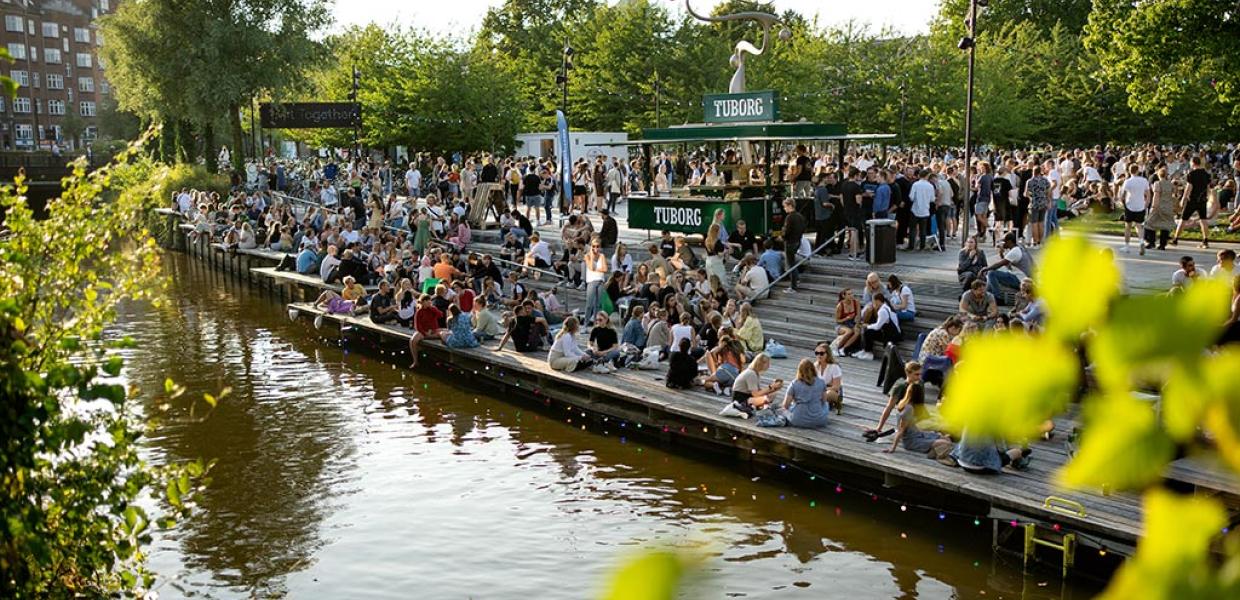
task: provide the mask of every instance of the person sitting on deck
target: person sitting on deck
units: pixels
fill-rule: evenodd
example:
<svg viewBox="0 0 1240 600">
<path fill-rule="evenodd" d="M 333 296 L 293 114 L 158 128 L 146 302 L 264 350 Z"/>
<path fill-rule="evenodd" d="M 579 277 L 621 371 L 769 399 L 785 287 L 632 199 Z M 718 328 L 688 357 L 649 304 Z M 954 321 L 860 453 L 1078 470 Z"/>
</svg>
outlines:
<svg viewBox="0 0 1240 600">
<path fill-rule="evenodd" d="M 645 325 L 643 319 L 645 312 L 644 306 L 636 305 L 630 309 L 629 318 L 622 331 L 620 340 L 622 345 L 630 345 L 643 351 L 647 344 L 647 338 Z"/>
<path fill-rule="evenodd" d="M 788 426 L 808 428 L 822 428 L 827 425 L 830 403 L 829 399 L 833 394 L 822 379 L 818 377 L 813 361 L 803 358 L 798 365 L 796 378 L 787 389 L 781 407 L 764 410 L 756 415 L 756 424 L 761 427 L 775 427 Z"/>
<path fill-rule="evenodd" d="M 541 317 L 533 315 L 532 305 L 522 303 L 515 306 L 513 314 L 506 324 L 506 329 L 496 349 L 498 351 L 502 350 L 509 339 L 513 340 L 515 350 L 522 353 L 540 350 L 544 342 L 544 337 L 549 329 L 547 321 Z"/>
<path fill-rule="evenodd" d="M 953 448 L 948 458 L 951 462 L 943 459 L 944 464 L 955 464 L 967 472 L 977 474 L 999 474 L 1006 465 L 1018 470 L 1028 469 L 1032 450 L 1027 448 L 999 446 L 993 439 L 972 436 L 966 428 L 961 434 L 961 439 Z"/>
<path fill-rule="evenodd" d="M 504 330 L 494 312 L 488 310 L 489 300 L 484 296 L 479 296 L 474 302 L 471 318 L 474 336 L 481 342 L 491 341 L 496 339 L 502 335 Z"/>
<path fill-rule="evenodd" d="M 777 280 L 783 273 L 785 266 L 784 261 L 785 257 L 784 253 L 775 248 L 775 241 L 768 239 L 763 241 L 763 251 L 761 255 L 757 260 L 758 264 L 766 270 L 769 281 Z"/>
<path fill-rule="evenodd" d="M 867 306 L 871 304 L 875 296 L 880 294 L 885 295 L 879 276 L 874 271 L 867 274 L 863 287 L 861 302 L 862 306 Z"/>
<path fill-rule="evenodd" d="M 763 291 L 760 297 L 752 296 L 761 290 L 765 290 L 769 284 L 770 280 L 767 270 L 759 264 L 752 254 L 747 254 L 742 259 L 740 265 L 741 275 L 734 289 L 736 296 L 748 300 L 763 299 L 769 297 L 769 290 Z"/>
<path fill-rule="evenodd" d="M 828 343 L 819 343 L 814 350 L 815 357 L 813 364 L 817 376 L 826 384 L 828 405 L 836 410 L 838 414 L 842 414 L 843 389 L 842 385 L 843 373 L 842 367 L 838 364 Z"/>
<path fill-rule="evenodd" d="M 440 331 L 441 338 L 447 347 L 455 349 L 461 349 L 479 347 L 479 342 L 473 332 L 473 327 L 469 313 L 464 313 L 459 306 L 454 304 L 448 308 L 448 328 Z"/>
<path fill-rule="evenodd" d="M 926 418 L 924 403 L 924 387 L 921 383 L 921 365 L 913 360 L 905 365 L 905 379 L 893 387 L 891 396 L 883 414 L 885 419 L 893 408 L 898 414 L 898 420 L 891 446 L 884 452 L 891 453 L 902 444 L 907 451 L 931 455 L 936 459 L 947 456 L 952 448 L 951 439 L 937 432 L 918 429 L 917 422 Z M 885 424 L 880 421 L 879 429 Z"/>
<path fill-rule="evenodd" d="M 1019 244 L 1015 232 L 1009 232 L 1003 237 L 1002 255 L 1000 260 L 981 269 L 978 276 L 986 279 L 988 290 L 1000 303 L 1004 289 L 1015 290 L 1019 288 L 1020 282 L 1023 277 L 1032 277 L 1034 269 L 1034 262 L 1030 251 Z"/>
<path fill-rule="evenodd" d="M 761 352 L 765 346 L 764 333 L 760 321 L 753 313 L 752 305 L 748 302 L 740 304 L 738 321 L 735 331 L 736 337 L 748 352 Z"/>
<path fill-rule="evenodd" d="M 414 331 L 409 340 L 409 346 L 411 358 L 411 368 L 416 367 L 418 358 L 418 346 L 423 339 L 432 338 L 441 338 L 442 329 L 440 325 L 444 318 L 443 313 L 435 307 L 429 294 L 423 294 L 419 297 L 417 310 L 414 319 Z"/>
<path fill-rule="evenodd" d="M 973 281 L 969 291 L 962 293 L 959 308 L 961 318 L 967 322 L 972 322 L 983 327 L 993 323 L 997 318 L 999 313 L 995 297 L 987 289 L 986 283 L 979 279 Z"/>
<path fill-rule="evenodd" d="M 707 390 L 711 390 L 717 395 L 730 395 L 732 386 L 746 360 L 746 354 L 742 345 L 735 337 L 732 328 L 724 327 L 720 332 L 718 344 L 707 352 L 703 358 L 706 360 L 708 375 L 703 379 L 702 384 Z"/>
<path fill-rule="evenodd" d="M 783 380 L 777 379 L 768 386 L 761 386 L 761 374 L 770 367 L 770 357 L 764 352 L 759 352 L 754 357 L 747 368 L 738 375 L 732 387 L 732 402 L 721 411 L 719 415 L 747 418 L 754 415 L 756 411 L 767 407 L 770 403 L 769 396 L 783 387 Z"/>
<path fill-rule="evenodd" d="M 620 356 L 618 334 L 612 326 L 609 315 L 604 311 L 600 311 L 594 314 L 594 326 L 590 331 L 588 339 L 590 354 L 596 357 L 597 361 L 612 365 Z"/>
<path fill-rule="evenodd" d="M 391 286 L 385 279 L 380 282 L 378 291 L 372 295 L 369 303 L 370 307 L 370 315 L 371 321 L 377 324 L 383 324 L 395 321 L 397 318 L 397 307 L 395 296 Z"/>
<path fill-rule="evenodd" d="M 673 256 L 668 259 L 671 265 L 678 270 L 693 270 L 698 267 L 699 259 L 688 244 L 684 236 L 679 236 L 675 238 L 674 245 L 675 251 Z"/>
<path fill-rule="evenodd" d="M 337 278 L 336 269 L 341 263 L 340 259 L 337 257 L 338 249 L 336 245 L 329 245 L 327 249 L 327 253 L 320 263 L 319 272 L 320 279 L 329 284 Z"/>
<path fill-rule="evenodd" d="M 883 345 L 900 341 L 903 335 L 896 316 L 889 306 L 885 295 L 878 293 L 873 297 L 874 309 L 874 322 L 864 326 L 859 337 L 850 346 L 843 349 L 845 355 L 864 360 L 875 360 L 875 355 L 873 351 L 876 343 Z"/>
<path fill-rule="evenodd" d="M 835 311 L 836 336 L 829 345 L 834 356 L 843 356 L 843 349 L 852 345 L 861 335 L 860 319 L 861 307 L 852 290 L 845 288 L 838 293 L 838 300 Z"/>
<path fill-rule="evenodd" d="M 602 373 L 609 373 L 612 369 L 602 362 L 596 363 L 596 359 L 590 354 L 580 348 L 575 338 L 579 325 L 576 317 L 569 317 L 564 323 L 549 351 L 547 361 L 551 369 L 559 371 L 571 372 L 592 366 L 596 366 L 595 372 Z"/>
<path fill-rule="evenodd" d="M 295 264 L 296 272 L 303 275 L 308 275 L 318 272 L 319 262 L 319 257 L 311 245 L 303 243 L 303 247 L 296 259 Z"/>
<path fill-rule="evenodd" d="M 896 274 L 891 274 L 888 278 L 888 296 L 890 300 L 891 307 L 900 322 L 906 322 L 914 320 L 916 314 L 916 310 L 913 293 L 910 287 L 902 282 Z"/>
<path fill-rule="evenodd" d="M 696 359 L 692 356 L 690 339 L 686 338 L 680 338 L 679 342 L 669 357 L 669 368 L 665 378 L 666 386 L 673 389 L 692 389 L 698 372 Z"/>
</svg>

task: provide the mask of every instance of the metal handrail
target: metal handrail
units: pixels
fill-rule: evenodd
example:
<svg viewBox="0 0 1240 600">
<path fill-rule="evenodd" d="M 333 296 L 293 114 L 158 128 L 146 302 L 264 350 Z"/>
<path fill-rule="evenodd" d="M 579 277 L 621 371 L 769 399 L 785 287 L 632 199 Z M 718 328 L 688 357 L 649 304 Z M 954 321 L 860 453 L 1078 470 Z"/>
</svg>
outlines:
<svg viewBox="0 0 1240 600">
<path fill-rule="evenodd" d="M 810 251 L 810 255 L 800 260 L 794 265 L 785 269 L 785 271 L 769 283 L 765 287 L 750 295 L 747 300 L 752 303 L 770 290 L 780 281 L 791 274 L 793 270 L 798 268 L 807 262 L 820 251 L 828 245 L 847 232 L 847 227 L 839 231 L 826 241 Z"/>
<path fill-rule="evenodd" d="M 511 265 L 524 270 L 528 270 L 552 276 L 560 280 L 567 279 L 567 277 L 556 272 L 529 266 L 506 259 L 496 257 L 492 255 L 491 257 L 494 262 Z"/>
</svg>

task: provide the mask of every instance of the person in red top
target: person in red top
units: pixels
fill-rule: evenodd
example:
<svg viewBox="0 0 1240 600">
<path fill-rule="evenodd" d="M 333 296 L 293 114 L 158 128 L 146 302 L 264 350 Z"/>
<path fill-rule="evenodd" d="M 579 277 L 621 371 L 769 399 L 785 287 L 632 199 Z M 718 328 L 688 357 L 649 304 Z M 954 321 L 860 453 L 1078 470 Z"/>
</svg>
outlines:
<svg viewBox="0 0 1240 600">
<path fill-rule="evenodd" d="M 455 300 L 458 306 L 463 313 L 472 313 L 474 305 L 475 297 L 474 291 L 459 280 L 452 283 L 452 287 L 455 294 Z"/>
<path fill-rule="evenodd" d="M 432 304 L 429 294 L 423 294 L 418 301 L 418 306 L 414 318 L 414 331 L 409 340 L 411 359 L 410 368 L 416 367 L 418 356 L 418 345 L 425 338 L 442 338 L 445 330 L 440 327 L 440 323 L 443 318 L 443 313 Z"/>
</svg>

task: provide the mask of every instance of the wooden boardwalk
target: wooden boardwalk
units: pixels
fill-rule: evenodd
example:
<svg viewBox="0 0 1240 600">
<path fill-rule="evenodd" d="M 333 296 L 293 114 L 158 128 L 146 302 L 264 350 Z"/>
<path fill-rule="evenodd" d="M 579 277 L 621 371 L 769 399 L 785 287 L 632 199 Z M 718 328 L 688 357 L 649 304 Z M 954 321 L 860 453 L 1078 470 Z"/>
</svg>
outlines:
<svg viewBox="0 0 1240 600">
<path fill-rule="evenodd" d="M 840 482 L 847 489 L 883 489 L 883 495 L 906 498 L 910 502 L 990 518 L 995 542 L 1018 531 L 1010 523 L 1033 524 L 1044 537 L 1076 532 L 1078 544 L 1124 555 L 1131 553 L 1141 528 L 1140 500 L 1135 494 L 1061 490 L 1053 483 L 1055 472 L 1070 458 L 1065 442 L 1076 423 L 1072 412 L 1057 419 L 1054 439 L 1034 442 L 1030 469 L 987 476 L 972 475 L 901 449 L 887 455 L 890 437 L 869 444 L 860 433 L 875 426 L 886 400 L 876 384 L 879 362 L 844 358 L 845 409 L 823 430 L 757 427 L 750 421 L 717 415 L 725 400 L 707 392 L 670 390 L 662 382 L 663 371 L 622 371 L 609 375 L 555 372 L 547 367 L 545 352 L 530 354 L 493 350 L 494 344 L 470 350 L 449 350 L 437 341 L 425 341 L 421 350 L 428 355 L 419 369 L 446 369 L 472 374 L 475 383 L 492 386 L 579 411 L 596 420 L 640 429 L 673 443 L 708 446 L 734 453 L 738 459 L 792 464 Z M 955 251 L 940 253 L 900 253 L 900 265 L 876 268 L 836 258 L 814 260 L 803 279 L 805 290 L 792 295 L 776 291 L 756 308 L 768 337 L 776 337 L 790 347 L 790 359 L 774 361 L 765 378 L 794 379 L 795 366 L 816 340 L 826 337 L 837 291 L 842 285 L 858 289 L 865 272 L 898 273 L 917 293 L 920 314 L 909 338 L 951 314 L 960 290 L 955 278 Z M 246 256 L 244 266 L 233 267 L 213 249 L 187 248 L 193 254 L 293 301 L 290 308 L 311 318 L 319 316 L 348 328 L 348 335 L 372 336 L 389 349 L 403 349 L 411 330 L 373 323 L 366 317 L 326 315 L 305 302 L 326 286 L 318 281 L 295 281 L 269 267 L 279 260 L 279 253 Z M 1240 497 L 1240 485 L 1235 478 L 1199 459 L 1181 459 L 1166 472 L 1169 483 L 1180 489 L 1235 499 Z M 1139 256 L 1119 254 L 1129 289 L 1163 289 L 1179 253 Z M 641 245 L 647 234 L 621 227 L 620 240 L 630 245 L 636 259 L 646 257 Z M 584 292 L 562 287 L 560 297 L 572 308 L 584 302 Z M 497 251 L 497 239 L 476 231 L 477 252 Z M 1066 511 L 1047 501 L 1054 496 L 1080 504 L 1084 514 Z M 1198 264 L 1209 268 L 1213 251 L 1195 251 Z M 553 286 L 551 278 L 526 284 L 537 288 Z M 911 338 L 899 345 L 906 357 L 911 354 Z M 543 227 L 543 233 L 558 239 L 558 228 Z M 993 262 L 995 250 L 985 249 Z"/>
</svg>

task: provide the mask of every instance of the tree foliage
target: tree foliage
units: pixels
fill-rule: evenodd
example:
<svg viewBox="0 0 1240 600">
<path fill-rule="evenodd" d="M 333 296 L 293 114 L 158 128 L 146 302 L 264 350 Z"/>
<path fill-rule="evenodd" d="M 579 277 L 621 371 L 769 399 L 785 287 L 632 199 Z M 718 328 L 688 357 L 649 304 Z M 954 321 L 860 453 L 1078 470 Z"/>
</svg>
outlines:
<svg viewBox="0 0 1240 600">
<path fill-rule="evenodd" d="M 1229 117 L 1232 125 L 1240 124 L 1240 49 L 1240 8 L 1234 0 L 1170 0 L 1136 3 L 1126 0 L 1094 0 L 1084 40 L 1087 47 L 1100 57 L 1100 74 L 1113 84 L 1123 86 L 1128 93 L 1128 104 L 1140 113 L 1157 112 L 1167 116 L 1194 105 L 1217 105 L 1216 117 Z"/>
<path fill-rule="evenodd" d="M 159 490 L 167 511 L 159 524 L 166 527 L 185 510 L 209 466 L 201 462 L 155 469 L 140 458 L 136 442 L 143 432 L 143 419 L 132 400 L 138 390 L 125 388 L 119 381 L 124 362 L 115 350 L 128 342 L 106 342 L 103 333 L 119 301 L 155 298 L 158 291 L 158 253 L 149 231 L 142 225 L 157 198 L 152 195 L 166 168 L 135 156 L 136 143 L 115 164 L 87 173 L 84 158 L 76 161 L 59 197 L 48 202 L 46 219 L 36 221 L 23 196 L 23 180 L 0 189 L 0 208 L 5 214 L 6 235 L 0 239 L 0 336 L 0 532 L 0 598 L 139 595 L 152 581 L 142 564 L 152 518 L 138 502 Z M 170 381 L 163 396 L 180 393 Z"/>
<path fill-rule="evenodd" d="M 121 109 L 152 118 L 188 119 L 201 128 L 226 115 L 230 126 L 234 160 L 238 169 L 244 157 L 239 109 L 253 98 L 278 97 L 292 93 L 304 82 L 305 67 L 324 58 L 321 46 L 313 36 L 330 21 L 328 0 L 182 0 L 175 2 L 124 2 L 113 14 L 103 17 L 100 25 L 106 42 L 101 51 Z"/>
<path fill-rule="evenodd" d="M 1159 488 L 1163 473 L 1176 454 L 1176 444 L 1201 454 L 1215 454 L 1234 470 L 1240 470 L 1240 380 L 1234 376 L 1240 365 L 1240 351 L 1233 344 L 1208 353 L 1227 318 L 1230 282 L 1219 278 L 1199 281 L 1176 295 L 1123 296 L 1113 256 L 1079 237 L 1061 237 L 1050 243 L 1037 276 L 1037 288 L 1047 305 L 1046 333 L 1039 335 L 1007 333 L 967 341 L 942 414 L 955 428 L 1014 442 L 1034 435 L 1040 422 L 1065 410 L 1068 398 L 1081 386 L 1075 355 L 1083 349 L 1090 360 L 1097 384 L 1082 401 L 1084 432 L 1077 454 L 1058 474 L 1059 483 L 1074 488 L 1146 490 L 1144 535 L 1135 556 L 1119 570 L 1104 598 L 1228 598 L 1240 595 L 1240 543 L 1232 533 L 1224 544 L 1225 564 L 1219 567 L 1211 556 L 1211 547 L 1226 533 L 1223 507 L 1215 498 L 1179 498 Z M 1159 408 L 1136 395 L 1137 390 L 1160 389 Z M 1011 365 L 1028 365 L 1038 363 L 1036 381 L 1021 381 L 1028 369 L 1013 369 Z M 994 355 L 1017 359 L 997 365 Z"/>
</svg>

